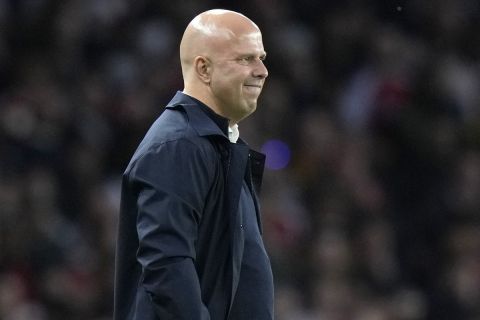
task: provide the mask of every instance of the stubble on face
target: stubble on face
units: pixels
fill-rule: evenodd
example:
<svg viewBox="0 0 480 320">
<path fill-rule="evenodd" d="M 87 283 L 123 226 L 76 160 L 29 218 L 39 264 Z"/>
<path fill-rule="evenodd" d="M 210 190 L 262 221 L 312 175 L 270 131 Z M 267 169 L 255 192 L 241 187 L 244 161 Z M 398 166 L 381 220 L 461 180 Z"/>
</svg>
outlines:
<svg viewBox="0 0 480 320">
<path fill-rule="evenodd" d="M 213 96 L 224 113 L 229 114 L 229 118 L 237 122 L 245 118 L 256 110 L 258 99 L 262 91 L 267 72 L 263 62 L 265 55 L 260 30 L 250 30 L 232 39 L 222 42 L 219 56 L 214 67 L 211 87 Z"/>
<path fill-rule="evenodd" d="M 216 112 L 232 121 L 237 122 L 254 112 L 267 74 L 266 69 L 259 57 L 265 55 L 260 31 L 258 27 L 248 18 L 240 14 L 223 10 L 211 10 L 195 18 L 186 30 L 181 46 L 182 70 L 186 76 L 191 68 L 191 62 L 200 56 L 207 60 L 210 72 L 208 81 L 203 80 L 199 82 L 197 77 L 188 77 L 192 82 L 186 81 L 185 91 L 196 95 L 195 97 L 204 102 Z M 265 71 L 258 73 L 260 69 Z"/>
</svg>

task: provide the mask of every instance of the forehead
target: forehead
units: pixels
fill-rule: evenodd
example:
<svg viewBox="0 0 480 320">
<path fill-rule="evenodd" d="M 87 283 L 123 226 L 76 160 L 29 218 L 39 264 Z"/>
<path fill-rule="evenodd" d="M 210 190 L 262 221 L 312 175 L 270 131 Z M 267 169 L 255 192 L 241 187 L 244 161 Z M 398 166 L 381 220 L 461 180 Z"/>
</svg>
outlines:
<svg viewBox="0 0 480 320">
<path fill-rule="evenodd" d="M 237 39 L 239 43 L 243 43 L 246 45 L 250 44 L 253 45 L 259 45 L 263 46 L 262 36 L 260 31 L 256 30 L 257 31 L 247 32 L 249 33 L 244 33 L 238 36 Z"/>
<path fill-rule="evenodd" d="M 219 49 L 224 52 L 240 54 L 257 54 L 261 55 L 265 53 L 262 38 L 261 32 L 257 30 L 254 31 L 243 33 L 227 39 L 226 38 L 220 39 L 219 45 Z"/>
</svg>

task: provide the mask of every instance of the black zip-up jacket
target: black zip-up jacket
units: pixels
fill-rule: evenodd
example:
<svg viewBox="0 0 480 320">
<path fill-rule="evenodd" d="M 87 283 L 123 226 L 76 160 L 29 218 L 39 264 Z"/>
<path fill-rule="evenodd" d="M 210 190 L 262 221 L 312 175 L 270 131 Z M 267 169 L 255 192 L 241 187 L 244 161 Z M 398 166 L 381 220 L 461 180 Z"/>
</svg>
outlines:
<svg viewBox="0 0 480 320">
<path fill-rule="evenodd" d="M 226 119 L 220 126 L 201 107 L 198 101 L 182 93 L 178 92 L 149 130 L 133 156 L 123 176 L 116 256 L 115 279 L 114 320 L 164 320 L 169 319 L 184 320 L 222 320 L 227 319 L 238 284 L 243 252 L 244 237 L 238 207 L 242 183 L 246 181 L 254 200 L 259 228 L 261 228 L 257 195 L 261 184 L 265 156 L 252 150 L 241 140 L 234 144 L 229 142 L 226 130 L 228 123 Z"/>
</svg>

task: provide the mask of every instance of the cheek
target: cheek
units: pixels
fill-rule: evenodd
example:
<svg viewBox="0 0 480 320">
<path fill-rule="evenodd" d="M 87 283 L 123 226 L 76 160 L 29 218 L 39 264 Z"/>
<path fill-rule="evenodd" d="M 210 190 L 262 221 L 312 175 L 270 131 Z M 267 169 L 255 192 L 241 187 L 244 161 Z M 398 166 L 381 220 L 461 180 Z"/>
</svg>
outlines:
<svg viewBox="0 0 480 320">
<path fill-rule="evenodd" d="M 227 95 L 231 97 L 238 96 L 243 94 L 243 85 L 248 74 L 244 68 L 239 68 L 236 66 L 225 66 L 216 70 L 212 77 L 212 81 L 211 85 L 213 90 L 217 92 L 217 95 Z"/>
<path fill-rule="evenodd" d="M 217 84 L 218 89 L 219 89 L 230 94 L 234 93 L 235 91 L 239 91 L 242 89 L 243 85 L 243 81 L 239 77 L 235 77 L 230 74 L 225 74 L 219 79 L 217 79 Z"/>
</svg>

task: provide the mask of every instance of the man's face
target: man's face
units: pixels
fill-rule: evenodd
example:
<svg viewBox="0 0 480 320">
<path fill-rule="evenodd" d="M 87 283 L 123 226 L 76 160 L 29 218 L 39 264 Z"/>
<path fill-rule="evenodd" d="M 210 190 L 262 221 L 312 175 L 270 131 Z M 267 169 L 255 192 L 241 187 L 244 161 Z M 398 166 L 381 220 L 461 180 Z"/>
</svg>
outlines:
<svg viewBox="0 0 480 320">
<path fill-rule="evenodd" d="M 262 90 L 268 72 L 263 62 L 266 55 L 264 49 L 260 32 L 254 31 L 232 39 L 223 41 L 218 47 L 219 51 L 212 60 L 212 73 L 210 85 L 213 97 L 218 107 L 227 118 L 236 123 L 249 115 L 255 111 L 258 98 Z"/>
</svg>

